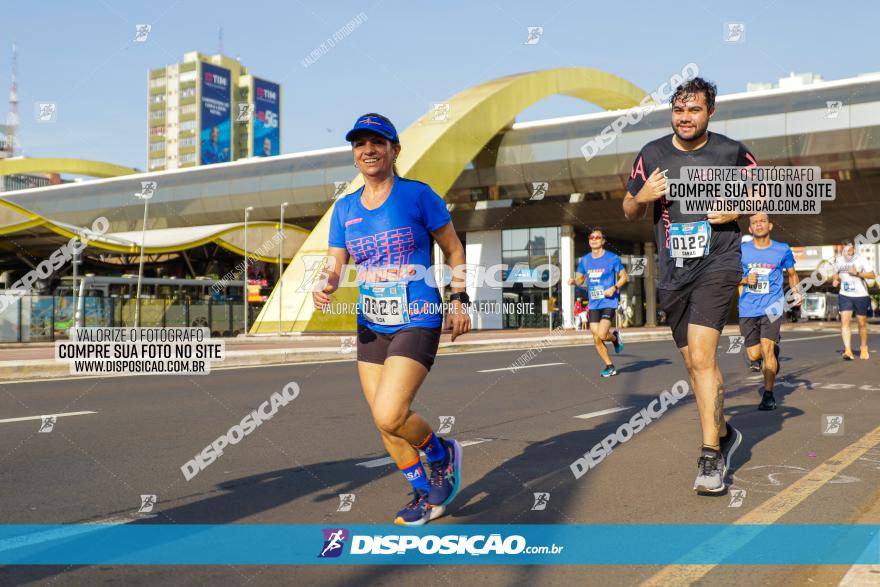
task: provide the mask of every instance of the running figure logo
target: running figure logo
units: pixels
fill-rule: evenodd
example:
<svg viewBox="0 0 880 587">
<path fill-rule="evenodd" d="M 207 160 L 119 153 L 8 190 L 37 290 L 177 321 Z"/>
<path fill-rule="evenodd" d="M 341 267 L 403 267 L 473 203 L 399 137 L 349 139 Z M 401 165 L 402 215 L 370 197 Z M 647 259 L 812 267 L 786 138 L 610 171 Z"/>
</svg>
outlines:
<svg viewBox="0 0 880 587">
<path fill-rule="evenodd" d="M 319 291 L 326 287 L 329 276 L 329 269 L 336 264 L 332 256 L 325 255 L 303 255 L 304 272 L 304 276 L 296 291 L 300 293 L 307 293 L 315 291 Z"/>
<path fill-rule="evenodd" d="M 152 512 L 155 505 L 157 501 L 157 496 L 153 494 L 151 495 L 144 495 L 140 495 L 142 503 L 138 510 L 138 513 L 148 513 Z"/>
<path fill-rule="evenodd" d="M 345 181 L 334 181 L 334 186 L 335 190 L 333 195 L 331 199 L 335 200 L 344 194 L 348 187 L 349 182 Z"/>
<path fill-rule="evenodd" d="M 527 45 L 535 45 L 539 43 L 543 34 L 544 30 L 544 26 L 528 26 L 527 29 L 527 38 L 524 44 Z"/>
<path fill-rule="evenodd" d="M 731 508 L 737 508 L 741 507 L 743 503 L 747 493 L 747 491 L 743 489 L 730 489 L 730 501 L 728 507 Z"/>
<path fill-rule="evenodd" d="M 251 120 L 254 108 L 254 105 L 249 103 L 239 103 L 238 106 L 238 113 L 236 118 L 236 122 L 247 122 Z"/>
<path fill-rule="evenodd" d="M 549 501 L 549 492 L 537 492 L 533 494 L 534 498 L 534 502 L 531 508 L 532 511 L 540 511 L 545 510 Z"/>
<path fill-rule="evenodd" d="M 141 192 L 135 194 L 135 196 L 143 199 L 147 199 L 152 198 L 157 188 L 157 181 L 141 181 Z"/>
<path fill-rule="evenodd" d="M 346 512 L 351 511 L 355 500 L 355 494 L 339 494 L 339 504 L 336 512 Z"/>
<path fill-rule="evenodd" d="M 727 350 L 728 354 L 740 353 L 744 345 L 744 336 L 729 336 L 729 346 Z"/>
<path fill-rule="evenodd" d="M 455 422 L 455 416 L 439 416 L 440 425 L 437 430 L 437 433 L 444 434 L 450 433 Z"/>
<path fill-rule="evenodd" d="M 342 336 L 341 339 L 341 346 L 338 354 L 348 354 L 352 352 L 355 348 L 355 336 Z"/>
<path fill-rule="evenodd" d="M 135 24 L 136 34 L 133 42 L 141 43 L 146 41 L 151 31 L 151 24 Z"/>
<path fill-rule="evenodd" d="M 57 417 L 53 415 L 54 416 L 41 416 L 41 424 L 38 433 L 51 433 L 57 420 Z"/>
<path fill-rule="evenodd" d="M 646 266 L 646 257 L 632 257 L 629 275 L 634 276 L 640 276 L 644 275 L 645 270 Z"/>
<path fill-rule="evenodd" d="M 348 531 L 342 528 L 330 529 L 326 528 L 322 530 L 324 537 L 323 546 L 322 550 L 319 554 L 319 558 L 333 558 L 338 557 L 342 554 L 345 542 L 349 535 Z"/>
<path fill-rule="evenodd" d="M 37 120 L 42 123 L 47 122 L 55 122 L 57 119 L 57 105 L 53 102 L 48 102 L 46 103 L 37 103 Z"/>
<path fill-rule="evenodd" d="M 844 415 L 823 415 L 822 435 L 842 435 L 844 431 Z"/>
<path fill-rule="evenodd" d="M 447 122 L 449 118 L 451 107 L 449 103 L 433 103 L 432 106 L 431 116 L 430 120 L 433 122 Z"/>
<path fill-rule="evenodd" d="M 724 41 L 731 43 L 742 43 L 745 39 L 745 23 L 735 22 L 725 23 L 724 36 Z"/>
<path fill-rule="evenodd" d="M 532 193 L 529 199 L 532 200 L 542 200 L 545 196 L 549 188 L 549 182 L 532 182 Z"/>
<path fill-rule="evenodd" d="M 838 100 L 832 101 L 826 101 L 826 111 L 822 118 L 829 119 L 835 119 L 839 117 L 841 111 L 843 106 L 842 102 Z"/>
</svg>

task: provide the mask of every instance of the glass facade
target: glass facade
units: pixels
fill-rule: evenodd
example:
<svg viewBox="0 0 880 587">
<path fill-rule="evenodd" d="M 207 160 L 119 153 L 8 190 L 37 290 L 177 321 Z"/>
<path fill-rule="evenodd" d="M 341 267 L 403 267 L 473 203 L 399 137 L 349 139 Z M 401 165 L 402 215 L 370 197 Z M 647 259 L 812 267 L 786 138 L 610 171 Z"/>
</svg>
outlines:
<svg viewBox="0 0 880 587">
<path fill-rule="evenodd" d="M 503 280 L 512 282 L 503 288 L 503 300 L 504 304 L 503 323 L 504 328 L 525 328 L 549 327 L 552 314 L 552 327 L 562 323 L 559 307 L 561 284 L 557 283 L 549 288 L 537 283 L 550 281 L 551 271 L 547 266 L 554 266 L 561 273 L 559 254 L 560 240 L 560 227 L 538 227 L 502 230 L 502 263 L 508 267 L 502 274 Z M 527 304 L 516 308 L 527 308 L 526 312 L 510 311 L 511 304 Z M 545 308 L 554 310 L 551 315 L 544 311 Z"/>
</svg>

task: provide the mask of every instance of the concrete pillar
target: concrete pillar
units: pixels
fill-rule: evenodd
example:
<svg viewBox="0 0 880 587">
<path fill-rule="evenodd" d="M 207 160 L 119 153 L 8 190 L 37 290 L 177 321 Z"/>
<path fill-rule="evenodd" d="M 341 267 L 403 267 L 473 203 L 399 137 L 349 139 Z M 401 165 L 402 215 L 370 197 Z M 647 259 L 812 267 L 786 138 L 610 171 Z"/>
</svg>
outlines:
<svg viewBox="0 0 880 587">
<path fill-rule="evenodd" d="M 656 258 L 656 246 L 654 242 L 646 242 L 645 246 L 646 266 L 644 282 L 644 288 L 646 304 L 646 318 L 645 325 L 649 327 L 657 327 L 657 292 L 656 281 L 658 276 Z"/>
<path fill-rule="evenodd" d="M 470 298 L 477 306 L 484 305 L 489 306 L 487 312 L 474 312 L 472 325 L 473 329 L 502 329 L 502 316 L 501 312 L 503 297 L 502 287 L 492 287 L 486 283 L 485 276 L 487 268 L 498 265 L 502 262 L 502 232 L 499 230 L 468 232 L 466 236 L 465 251 L 469 272 L 467 291 Z M 501 271 L 494 272 L 490 279 L 501 280 Z"/>
<path fill-rule="evenodd" d="M 573 226 L 569 225 L 562 225 L 560 232 L 560 257 L 561 279 L 561 307 L 564 328 L 574 328 L 574 314 L 573 310 L 574 298 L 574 286 L 568 285 L 568 280 L 574 277 L 576 260 L 574 257 L 574 249 L 575 231 Z"/>
</svg>

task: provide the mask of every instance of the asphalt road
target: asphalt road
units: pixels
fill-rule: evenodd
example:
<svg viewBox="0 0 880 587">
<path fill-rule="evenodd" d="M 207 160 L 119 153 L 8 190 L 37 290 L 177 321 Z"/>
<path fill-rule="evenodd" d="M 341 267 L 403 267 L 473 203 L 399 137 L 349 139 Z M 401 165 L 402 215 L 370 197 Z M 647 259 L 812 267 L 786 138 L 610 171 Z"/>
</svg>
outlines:
<svg viewBox="0 0 880 587">
<path fill-rule="evenodd" d="M 788 333 L 783 343 L 779 410 L 758 413 L 758 380 L 747 368 L 743 354 L 728 354 L 726 339 L 718 352 L 728 391 L 725 412 L 745 436 L 734 459 L 733 488 L 746 491 L 739 507 L 731 507 L 732 496 L 700 497 L 691 492 L 700 444 L 696 407 L 691 394 L 577 480 L 568 465 L 684 375 L 679 356 L 670 341 L 630 344 L 615 360 L 620 376 L 599 379 L 600 364 L 591 347 L 544 348 L 523 370 L 506 370 L 524 350 L 441 355 L 413 407 L 437 426 L 441 416 L 455 416 L 451 436 L 470 443 L 464 450 L 464 488 L 445 516 L 431 524 L 460 523 L 534 524 L 731 523 L 749 514 L 762 516 L 761 506 L 873 430 L 880 420 L 880 354 L 868 361 L 841 362 L 836 334 Z M 218 370 L 204 377 L 144 376 L 0 384 L 0 524 L 82 523 L 99 521 L 157 523 L 385 524 L 407 500 L 408 485 L 392 465 L 374 462 L 386 456 L 359 390 L 354 361 Z M 664 570 L 659 566 L 515 566 L 413 567 L 391 566 L 288 567 L 230 566 L 209 567 L 0 567 L 0 584 L 170 584 L 447 585 L 452 584 L 511 585 L 636 585 Z M 778 523 L 879 523 L 880 446 L 875 446 L 781 513 Z M 290 381 L 299 384 L 301 395 L 188 482 L 179 467 Z M 838 584 L 847 567 L 716 567 L 705 570 L 704 584 Z M 38 432 L 41 420 L 3 420 L 75 412 L 93 413 L 58 417 L 51 432 Z M 843 434 L 822 435 L 823 415 L 844 415 Z M 156 494 L 155 518 L 137 514 L 142 494 Z M 550 492 L 547 509 L 533 512 L 534 492 Z M 342 493 L 356 495 L 351 511 L 337 512 Z"/>
</svg>

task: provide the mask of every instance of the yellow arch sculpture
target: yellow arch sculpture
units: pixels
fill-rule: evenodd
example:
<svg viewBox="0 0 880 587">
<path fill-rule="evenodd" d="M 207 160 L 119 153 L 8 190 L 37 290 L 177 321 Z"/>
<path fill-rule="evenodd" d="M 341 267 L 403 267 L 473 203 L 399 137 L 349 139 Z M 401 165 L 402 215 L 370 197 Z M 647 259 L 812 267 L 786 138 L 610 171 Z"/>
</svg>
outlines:
<svg viewBox="0 0 880 587">
<path fill-rule="evenodd" d="M 636 106 L 648 93 L 617 76 L 593 68 L 557 68 L 502 77 L 465 90 L 448 100 L 449 108 L 447 119 L 439 122 L 432 120 L 432 113 L 426 113 L 401 134 L 402 150 L 397 162 L 401 175 L 425 182 L 444 197 L 464 168 L 496 134 L 515 119 L 516 115 L 537 101 L 558 94 L 580 98 L 606 109 L 618 109 Z M 354 316 L 313 312 L 311 293 L 297 290 L 304 281 L 306 272 L 305 255 L 326 255 L 330 219 L 333 211 L 332 205 L 309 236 L 282 277 L 284 296 L 282 300 L 275 289 L 252 327 L 251 333 L 263 333 L 300 331 L 330 331 L 349 332 L 355 329 Z M 356 302 L 356 288 L 342 288 L 335 295 L 335 300 L 342 303 Z M 349 193 L 358 189 L 364 184 L 359 174 L 350 184 Z M 279 303 L 281 312 L 279 330 Z"/>
<path fill-rule="evenodd" d="M 139 173 L 140 171 L 136 169 L 104 162 L 70 158 L 31 158 L 23 157 L 0 160 L 0 175 L 5 175 L 35 173 L 66 173 L 101 178 L 106 178 Z"/>
</svg>

